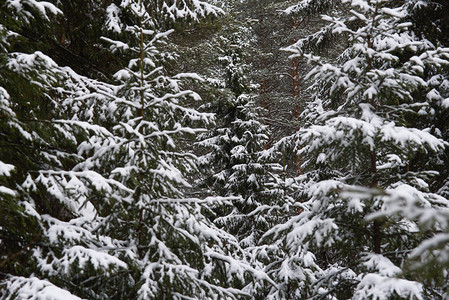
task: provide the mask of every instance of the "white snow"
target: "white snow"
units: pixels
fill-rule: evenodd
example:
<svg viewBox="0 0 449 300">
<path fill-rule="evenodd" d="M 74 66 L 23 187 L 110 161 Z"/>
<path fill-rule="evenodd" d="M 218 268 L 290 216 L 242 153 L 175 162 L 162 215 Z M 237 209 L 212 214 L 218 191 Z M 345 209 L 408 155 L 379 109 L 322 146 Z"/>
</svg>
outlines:
<svg viewBox="0 0 449 300">
<path fill-rule="evenodd" d="M 53 4 L 49 2 L 45 1 L 27 0 L 7 0 L 6 3 L 7 7 L 15 9 L 18 13 L 24 14 L 27 18 L 31 15 L 25 10 L 24 11 L 24 6 L 30 6 L 40 12 L 42 16 L 43 16 L 47 19 L 48 19 L 47 12 L 47 10 L 51 13 L 55 15 L 59 14 L 63 15 L 62 11 Z"/>
<path fill-rule="evenodd" d="M 26 278 L 24 277 L 11 276 L 4 281 L 8 290 L 9 290 L 12 295 L 14 293 L 17 299 L 38 300 L 82 300 L 82 299 L 61 288 L 58 287 L 46 280 L 35 277 Z"/>
<path fill-rule="evenodd" d="M 55 268 L 60 269 L 63 273 L 70 274 L 72 269 L 75 265 L 81 269 L 84 269 L 91 265 L 95 269 L 100 269 L 106 272 L 113 268 L 127 268 L 127 264 L 119 259 L 107 253 L 93 249 L 86 248 L 81 246 L 73 246 L 62 251 L 62 257 L 53 262 Z"/>
<path fill-rule="evenodd" d="M 13 165 L 4 163 L 1 160 L 0 163 L 0 176 L 11 176 L 11 171 L 12 171 L 16 168 Z"/>
<path fill-rule="evenodd" d="M 119 17 L 121 12 L 119 7 L 113 3 L 108 6 L 106 10 L 107 16 L 106 23 L 106 27 L 110 30 L 117 33 L 121 33 L 122 29 L 122 25 Z"/>
</svg>

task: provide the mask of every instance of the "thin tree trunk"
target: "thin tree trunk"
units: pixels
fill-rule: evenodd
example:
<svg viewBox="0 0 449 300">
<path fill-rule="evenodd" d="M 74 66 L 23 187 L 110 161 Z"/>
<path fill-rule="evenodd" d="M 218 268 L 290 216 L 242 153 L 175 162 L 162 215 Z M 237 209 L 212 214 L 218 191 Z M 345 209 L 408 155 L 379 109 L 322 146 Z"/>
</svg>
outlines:
<svg viewBox="0 0 449 300">
<path fill-rule="evenodd" d="M 376 219 L 373 223 L 373 237 L 374 249 L 374 253 L 379 254 L 381 254 L 381 241 L 382 237 L 381 226 L 381 222 L 377 220 Z M 371 173 L 372 179 L 371 184 L 371 188 L 375 188 L 378 186 L 377 167 L 377 156 L 375 150 L 372 150 L 370 154 L 371 166 Z"/>
<path fill-rule="evenodd" d="M 145 52 L 144 35 L 142 26 L 143 16 L 140 16 L 140 90 L 141 110 L 141 116 L 143 121 L 145 113 L 144 102 L 145 93 L 144 90 L 144 66 Z M 142 0 L 140 0 L 140 8 L 142 11 L 143 7 L 143 3 Z"/>
</svg>

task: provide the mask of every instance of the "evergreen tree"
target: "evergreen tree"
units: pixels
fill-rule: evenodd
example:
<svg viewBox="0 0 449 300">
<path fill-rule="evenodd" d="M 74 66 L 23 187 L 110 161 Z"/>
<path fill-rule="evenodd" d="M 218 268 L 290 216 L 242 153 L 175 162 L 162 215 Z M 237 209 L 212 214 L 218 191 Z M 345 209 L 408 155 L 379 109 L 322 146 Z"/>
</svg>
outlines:
<svg viewBox="0 0 449 300">
<path fill-rule="evenodd" d="M 415 92 L 429 87 L 423 78 L 426 71 L 448 63 L 447 49 L 430 44 L 413 34 L 410 23 L 405 22 L 408 12 L 405 3 L 379 0 L 363 1 L 340 1 L 344 5 L 350 5 L 349 15 L 327 16 L 323 18 L 330 23 L 325 30 L 346 36 L 350 45 L 341 51 L 338 63 L 326 63 L 324 59 L 312 54 L 305 54 L 302 40 L 288 49 L 296 56 L 303 56 L 317 66 L 307 76 L 314 81 L 315 97 L 303 115 L 306 126 L 300 129 L 293 139 L 302 160 L 302 211 L 284 224 L 275 227 L 265 235 L 266 240 L 284 248 L 287 255 L 281 263 L 273 264 L 280 287 L 272 297 L 285 298 L 297 297 L 333 299 L 422 298 L 426 296 L 422 283 L 415 277 L 408 277 L 401 269 L 410 252 L 421 243 L 426 244 L 425 236 L 416 229 L 421 227 L 427 235 L 445 225 L 444 218 L 429 213 L 432 209 L 440 210 L 442 215 L 447 213 L 448 201 L 429 190 L 430 178 L 435 172 L 424 167 L 418 167 L 412 163 L 421 153 L 429 156 L 444 149 L 446 142 L 434 136 L 429 129 L 411 127 L 410 118 L 419 118 L 420 110 L 428 106 L 427 102 L 414 97 Z"/>
<path fill-rule="evenodd" d="M 441 220 L 444 226 L 439 227 L 437 234 L 433 235 L 412 252 L 406 266 L 407 271 L 424 282 L 430 297 L 445 298 L 449 290 L 448 282 L 445 278 L 448 271 L 447 248 L 447 226 L 446 222 L 447 214 L 443 211 L 435 210 L 428 213 L 433 214 L 437 220 Z M 434 135 L 449 142 L 449 125 L 447 117 L 449 110 L 448 94 L 449 90 L 449 65 L 440 61 L 441 65 L 425 69 L 424 77 L 428 87 L 415 94 L 415 98 L 425 99 L 429 106 L 421 110 L 419 118 L 411 118 L 408 120 L 421 128 L 429 128 Z M 445 1 L 411 1 L 408 3 L 409 19 L 414 24 L 412 28 L 416 35 L 420 37 L 435 47 L 447 47 L 449 43 L 447 32 L 448 28 L 448 17 L 447 12 L 449 3 Z M 449 160 L 449 146 L 444 151 L 440 151 L 436 157 L 419 156 L 411 163 L 416 166 L 429 166 L 440 173 L 438 174 L 428 188 L 449 200 L 449 171 L 447 167 Z"/>
<path fill-rule="evenodd" d="M 243 248 L 245 255 L 255 268 L 264 274 L 264 263 L 267 256 L 265 247 L 259 250 L 258 244 L 260 237 L 282 217 L 286 207 L 282 206 L 289 191 L 288 185 L 293 184 L 282 176 L 285 172 L 284 167 L 275 161 L 282 156 L 277 152 L 266 148 L 269 138 L 268 128 L 259 121 L 261 117 L 253 101 L 254 97 L 247 75 L 248 67 L 244 62 L 244 50 L 247 46 L 242 37 L 243 31 L 239 31 L 228 38 L 222 37 L 222 47 L 223 55 L 220 59 L 224 67 L 224 94 L 209 105 L 208 109 L 216 113 L 217 125 L 200 137 L 199 145 L 210 151 L 201 157 L 201 164 L 204 168 L 206 177 L 203 183 L 214 193 L 221 196 L 232 196 L 237 197 L 233 202 L 233 207 L 224 207 L 218 204 L 215 208 L 215 223 L 236 237 Z M 247 277 L 245 289 L 252 297 L 263 298 L 267 290 L 274 286 L 271 280 L 263 282 L 254 280 L 254 275 Z"/>
<path fill-rule="evenodd" d="M 428 127 L 438 136 L 447 141 L 449 140 L 448 131 L 448 124 L 446 116 L 448 112 L 449 103 L 447 99 L 449 95 L 448 92 L 448 84 L 449 69 L 447 65 L 443 64 L 437 68 L 427 68 L 425 74 L 425 79 L 429 87 L 415 94 L 416 97 L 426 98 L 431 108 L 426 110 L 421 111 L 422 118 L 414 120 L 417 126 Z M 409 18 L 413 25 L 413 31 L 420 37 L 436 47 L 447 47 L 449 40 L 446 32 L 449 30 L 447 21 L 448 17 L 446 12 L 449 7 L 447 2 L 443 1 L 424 1 L 422 2 L 412 1 L 408 4 Z M 432 189 L 439 190 L 440 194 L 446 197 L 449 195 L 448 182 L 448 171 L 446 167 L 449 158 L 447 148 L 436 160 L 432 161 L 432 165 L 440 172 L 440 176 L 432 185 Z M 425 163 L 423 159 L 420 161 Z"/>
<path fill-rule="evenodd" d="M 216 112 L 217 126 L 201 136 L 202 141 L 198 144 L 211 150 L 202 157 L 202 164 L 207 171 L 205 183 L 217 194 L 221 196 L 237 196 L 243 198 L 235 201 L 233 211 L 229 214 L 216 220 L 221 223 L 246 246 L 253 245 L 267 228 L 268 222 L 261 216 L 250 216 L 251 212 L 275 199 L 269 187 L 276 177 L 275 172 L 281 166 L 272 162 L 275 160 L 264 156 L 264 146 L 268 140 L 268 127 L 261 124 L 251 95 L 248 80 L 246 76 L 247 69 L 242 60 L 243 50 L 246 46 L 237 33 L 229 39 L 222 38 L 224 56 L 220 57 L 225 69 L 224 87 L 228 92 L 211 104 L 209 108 Z"/>
<path fill-rule="evenodd" d="M 166 52 L 162 52 L 159 47 L 171 31 L 160 32 L 160 27 L 151 17 L 151 2 L 130 2 L 122 3 L 121 7 L 113 6 L 108 9 L 121 9 L 115 14 L 135 21 L 131 24 L 121 23 L 119 34 L 128 35 L 130 43 L 104 38 L 111 46 L 112 51 L 124 51 L 130 53 L 130 60 L 127 67 L 114 74 L 121 83 L 117 90 L 117 98 L 112 102 L 113 112 L 111 123 L 112 140 L 104 139 L 99 149 L 94 142 L 85 151 L 95 151 L 92 157 L 84 165 L 99 168 L 132 190 L 117 191 L 110 204 L 101 208 L 101 231 L 115 239 L 121 240 L 129 249 L 126 260 L 132 269 L 127 280 L 120 289 L 120 298 L 137 298 L 141 299 L 165 297 L 175 299 L 189 297 L 211 298 L 215 295 L 231 299 L 238 291 L 227 288 L 233 277 L 225 264 L 235 260 L 226 254 L 233 246 L 233 237 L 213 227 L 203 215 L 209 200 L 184 199 L 182 189 L 189 186 L 183 174 L 195 168 L 195 155 L 179 151 L 178 139 L 183 136 L 195 134 L 199 129 L 194 128 L 199 124 L 209 122 L 210 115 L 187 108 L 182 105 L 187 98 L 199 99 L 198 94 L 181 88 L 181 80 L 194 74 L 178 74 L 172 78 L 164 74 L 164 63 L 173 58 Z M 241 277 L 246 270 L 244 265 L 232 272 L 241 272 Z M 120 24 L 118 20 L 111 20 L 108 24 Z"/>
<path fill-rule="evenodd" d="M 80 299 L 72 294 L 77 277 L 70 284 L 65 279 L 70 270 L 86 267 L 102 273 L 113 263 L 123 266 L 117 259 L 101 251 L 96 252 L 85 247 L 89 245 L 101 246 L 104 241 L 89 232 L 89 213 L 93 211 L 86 201 L 85 183 L 94 180 L 99 186 L 109 181 L 94 173 L 71 172 L 71 168 L 80 161 L 76 146 L 88 133 L 87 124 L 77 123 L 73 116 L 66 115 L 65 98 L 85 92 L 71 83 L 86 81 L 68 68 L 62 68 L 40 50 L 46 51 L 47 45 L 36 42 L 34 35 L 40 30 L 53 35 L 49 20 L 62 11 L 49 2 L 25 1 L 7 1 L 2 5 L 1 46 L 3 51 L 1 55 L 2 67 L 0 71 L 1 97 L 1 144 L 2 174 L 10 177 L 2 180 L 1 267 L 1 297 L 5 299 L 34 297 L 40 299 L 56 298 Z M 56 274 L 60 275 L 57 281 L 48 280 Z M 50 268 L 53 262 L 55 269 Z"/>
<path fill-rule="evenodd" d="M 108 16 L 105 26 L 112 31 L 111 38 L 103 38 L 113 51 L 129 60 L 128 66 L 114 75 L 120 84 L 116 85 L 79 75 L 68 67 L 61 67 L 41 52 L 21 53 L 11 50 L 26 46 L 33 51 L 33 43 L 12 44 L 9 39 L 28 40 L 19 33 L 12 32 L 11 28 L 22 30 L 61 11 L 49 2 L 25 1 L 8 1 L 2 9 L 2 46 L 7 52 L 1 57 L 6 67 L 1 70 L 1 96 L 2 131 L 1 194 L 7 204 L 1 207 L 6 216 L 2 221 L 1 297 L 6 299 L 34 297 L 40 299 L 149 299 L 161 297 L 180 299 L 187 297 L 210 298 L 233 298 L 245 293 L 232 287 L 249 273 L 256 273 L 241 257 L 237 240 L 214 226 L 204 215 L 212 202 L 223 201 L 219 198 L 193 199 L 183 197 L 183 189 L 188 186 L 184 175 L 195 168 L 195 155 L 180 150 L 178 138 L 199 132 L 198 125 L 209 122 L 211 116 L 182 105 L 189 98 L 198 100 L 198 94 L 181 88 L 185 77 L 198 77 L 192 74 L 167 75 L 163 65 L 175 57 L 161 48 L 171 30 L 165 30 L 175 20 L 171 17 L 165 23 L 155 17 L 151 1 L 124 1 L 119 5 L 112 4 L 103 11 Z M 188 10 L 188 21 L 194 21 L 201 16 L 219 14 L 220 10 L 204 2 L 193 1 L 179 6 L 168 2 L 156 7 L 181 19 Z"/>
</svg>

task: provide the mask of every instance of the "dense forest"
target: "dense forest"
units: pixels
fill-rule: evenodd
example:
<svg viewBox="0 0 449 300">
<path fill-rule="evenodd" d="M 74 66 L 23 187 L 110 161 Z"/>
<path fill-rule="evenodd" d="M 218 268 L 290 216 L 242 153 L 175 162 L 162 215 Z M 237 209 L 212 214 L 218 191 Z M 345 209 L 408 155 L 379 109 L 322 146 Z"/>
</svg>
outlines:
<svg viewBox="0 0 449 300">
<path fill-rule="evenodd" d="M 83 299 L 379 299 L 449 299 L 449 1 L 443 0 L 1 0 L 0 5 L 0 299 L 70 300 Z"/>
</svg>

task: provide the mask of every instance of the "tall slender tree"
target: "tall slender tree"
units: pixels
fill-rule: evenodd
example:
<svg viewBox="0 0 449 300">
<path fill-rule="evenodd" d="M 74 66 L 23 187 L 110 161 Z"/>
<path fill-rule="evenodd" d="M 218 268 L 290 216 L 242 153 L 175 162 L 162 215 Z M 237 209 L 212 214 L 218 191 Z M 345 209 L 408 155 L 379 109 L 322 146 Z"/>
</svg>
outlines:
<svg viewBox="0 0 449 300">
<path fill-rule="evenodd" d="M 72 269 L 89 268 L 102 273 L 113 263 L 124 266 L 119 260 L 104 252 L 87 249 L 87 245 L 104 245 L 99 238 L 89 232 L 89 224 L 86 220 L 91 220 L 92 206 L 85 202 L 88 192 L 87 183 L 93 181 L 98 185 L 113 183 L 93 172 L 72 172 L 71 168 L 82 159 L 77 152 L 77 145 L 94 127 L 76 120 L 75 116 L 66 114 L 64 98 L 85 92 L 75 83 L 86 84 L 90 82 L 67 68 L 61 68 L 48 56 L 43 53 L 48 46 L 35 40 L 35 34 L 45 32 L 52 36 L 50 20 L 63 12 L 50 2 L 26 1 L 7 1 L 1 6 L 2 20 L 1 30 L 2 66 L 0 71 L 1 97 L 1 146 L 2 174 L 9 177 L 2 180 L 1 269 L 1 297 L 6 299 L 35 297 L 41 299 L 52 297 L 79 300 L 73 287 L 78 278 L 69 283 L 65 280 Z M 53 281 L 55 274 L 59 275 L 59 280 Z"/>
<path fill-rule="evenodd" d="M 227 215 L 221 217 L 219 222 L 224 222 L 227 229 L 241 240 L 245 246 L 253 245 L 267 228 L 268 224 L 266 219 L 258 215 L 250 217 L 250 213 L 264 205 L 269 203 L 276 198 L 275 192 L 268 187 L 277 179 L 276 171 L 282 170 L 281 166 L 274 162 L 275 158 L 264 156 L 264 147 L 268 140 L 268 129 L 259 121 L 261 117 L 257 112 L 246 73 L 247 69 L 243 58 L 246 45 L 237 32 L 230 39 L 222 38 L 224 54 L 221 58 L 224 68 L 224 86 L 227 93 L 209 106 L 217 113 L 217 126 L 200 137 L 200 145 L 211 150 L 202 157 L 202 165 L 208 166 L 205 183 L 217 194 L 223 196 L 237 196 L 243 198 L 235 201 L 234 211 Z"/>
<path fill-rule="evenodd" d="M 1 70 L 1 97 L 2 131 L 1 194 L 7 204 L 0 209 L 7 215 L 2 221 L 1 297 L 6 299 L 34 297 L 40 299 L 148 299 L 159 298 L 182 299 L 188 297 L 211 299 L 217 296 L 232 299 L 246 293 L 234 287 L 249 273 L 259 274 L 256 279 L 267 279 L 244 261 L 236 238 L 213 225 L 204 215 L 214 201 L 225 201 L 216 197 L 199 200 L 183 197 L 183 190 L 189 185 L 184 175 L 195 169 L 196 156 L 180 149 L 180 137 L 197 134 L 201 125 L 210 121 L 212 115 L 198 112 L 183 105 L 187 99 L 199 100 L 195 92 L 182 88 L 184 78 L 197 76 L 190 74 L 167 75 L 164 65 L 175 57 L 163 48 L 176 20 L 186 18 L 187 24 L 202 17 L 221 14 L 221 10 L 202 1 L 181 2 L 123 1 L 118 5 L 112 4 L 104 9 L 106 25 L 112 32 L 102 40 L 119 58 L 115 62 L 126 61 L 126 67 L 115 74 L 117 82 L 112 84 L 79 75 L 68 67 L 60 67 L 49 57 L 34 49 L 24 36 L 12 29 L 23 30 L 51 17 L 51 13 L 62 14 L 61 10 L 47 1 L 8 1 L 2 8 L 2 47 L 8 51 L 0 57 L 6 64 Z M 31 49 L 31 54 L 14 52 L 14 49 Z M 167 13 L 168 19 L 160 19 L 162 10 Z M 11 39 L 27 42 L 13 44 Z"/>
<path fill-rule="evenodd" d="M 183 174 L 195 168 L 195 155 L 188 153 L 180 152 L 177 143 L 179 136 L 195 134 L 198 130 L 193 126 L 210 121 L 211 115 L 181 106 L 186 98 L 200 99 L 197 94 L 189 90 L 182 90 L 181 80 L 192 74 L 179 74 L 171 78 L 164 73 L 164 65 L 171 56 L 159 48 L 171 31 L 160 31 L 161 27 L 152 17 L 152 2 L 140 1 L 129 1 L 119 6 L 110 6 L 108 11 L 117 10 L 115 15 L 132 19 L 132 24 L 119 23 L 120 19 L 110 20 L 110 24 L 118 25 L 122 35 L 129 36 L 126 42 L 104 38 L 111 46 L 111 50 L 130 55 L 128 66 L 114 75 L 121 82 L 117 90 L 111 130 L 114 136 L 113 143 L 108 139 L 103 140 L 103 146 L 84 164 L 99 167 L 132 190 L 129 194 L 125 191 L 102 209 L 103 220 L 101 230 L 126 244 L 132 254 L 129 263 L 133 268 L 128 281 L 121 289 L 121 297 L 135 297 L 141 299 L 164 297 L 176 299 L 184 297 L 195 297 L 209 298 L 213 295 L 220 295 L 225 298 L 232 297 L 236 291 L 226 288 L 229 278 L 216 273 L 226 261 L 227 246 L 220 249 L 217 244 L 208 242 L 208 238 L 227 240 L 232 248 L 232 237 L 219 230 L 215 230 L 202 214 L 204 208 L 199 200 L 182 198 L 182 189 L 189 186 Z M 173 5 L 169 11 L 175 11 Z M 164 4 L 161 8 L 168 9 Z"/>
<path fill-rule="evenodd" d="M 293 57 L 302 55 L 317 66 L 307 76 L 314 81 L 315 96 L 302 116 L 307 125 L 300 129 L 294 138 L 298 152 L 302 159 L 302 194 L 303 210 L 289 221 L 270 230 L 264 237 L 285 249 L 287 257 L 277 265 L 276 276 L 282 282 L 281 297 L 303 297 L 349 299 L 386 298 L 390 297 L 409 298 L 424 298 L 425 292 L 422 282 L 406 276 L 401 269 L 410 252 L 426 238 L 416 228 L 436 229 L 445 224 L 440 217 L 433 218 L 428 214 L 427 207 L 447 212 L 448 200 L 429 191 L 430 178 L 435 171 L 413 165 L 420 152 L 429 156 L 445 148 L 446 143 L 424 128 L 416 128 L 408 121 L 414 117 L 419 118 L 419 111 L 429 104 L 414 97 L 415 92 L 429 87 L 424 79 L 425 71 L 448 63 L 447 49 L 432 45 L 416 37 L 411 30 L 411 24 L 406 21 L 408 11 L 405 3 L 379 0 L 362 1 L 340 1 L 342 5 L 348 5 L 348 14 L 323 17 L 328 22 L 327 29 L 334 34 L 344 35 L 348 40 L 348 47 L 343 49 L 336 63 L 326 63 L 322 57 L 304 53 L 304 40 L 289 48 Z"/>
</svg>

